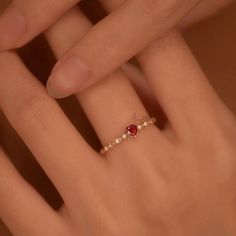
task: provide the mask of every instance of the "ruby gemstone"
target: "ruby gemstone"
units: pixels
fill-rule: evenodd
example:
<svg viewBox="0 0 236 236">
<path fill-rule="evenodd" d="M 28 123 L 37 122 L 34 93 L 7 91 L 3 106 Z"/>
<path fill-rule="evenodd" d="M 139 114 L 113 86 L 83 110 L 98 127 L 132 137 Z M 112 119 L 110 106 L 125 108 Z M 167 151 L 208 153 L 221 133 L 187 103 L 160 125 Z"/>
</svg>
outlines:
<svg viewBox="0 0 236 236">
<path fill-rule="evenodd" d="M 137 135 L 138 129 L 137 125 L 131 124 L 133 125 L 128 126 L 125 130 L 126 133 L 130 136 L 135 137 Z"/>
</svg>

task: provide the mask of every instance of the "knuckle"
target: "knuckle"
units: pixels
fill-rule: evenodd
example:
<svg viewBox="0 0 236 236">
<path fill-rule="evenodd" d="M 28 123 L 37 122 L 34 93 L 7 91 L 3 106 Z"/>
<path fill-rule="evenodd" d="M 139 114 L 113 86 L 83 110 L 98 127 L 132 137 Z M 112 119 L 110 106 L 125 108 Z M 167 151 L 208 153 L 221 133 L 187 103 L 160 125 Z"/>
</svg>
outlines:
<svg viewBox="0 0 236 236">
<path fill-rule="evenodd" d="M 159 227 L 163 227 L 163 229 L 167 227 L 169 223 L 165 220 L 170 218 L 172 222 L 177 221 L 177 219 L 187 211 L 188 207 L 188 203 L 185 202 L 187 201 L 183 201 L 183 197 L 178 196 L 175 192 L 175 191 L 170 192 L 169 190 L 166 190 L 164 194 L 154 195 L 153 194 L 148 196 L 146 196 L 146 202 L 148 202 L 143 209 L 144 215 L 147 222 L 149 224 L 155 225 Z"/>
</svg>

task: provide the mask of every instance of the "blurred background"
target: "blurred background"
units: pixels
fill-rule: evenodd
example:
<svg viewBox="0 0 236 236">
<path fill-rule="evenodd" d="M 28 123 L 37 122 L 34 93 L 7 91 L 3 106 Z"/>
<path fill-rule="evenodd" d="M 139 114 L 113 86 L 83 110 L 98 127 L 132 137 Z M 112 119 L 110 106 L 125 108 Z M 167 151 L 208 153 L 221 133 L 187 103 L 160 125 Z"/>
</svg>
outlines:
<svg viewBox="0 0 236 236">
<path fill-rule="evenodd" d="M 204 21 L 197 24 L 184 33 L 184 37 L 207 75 L 210 81 L 218 93 L 231 110 L 236 113 L 236 22 L 236 2 L 217 14 Z M 38 190 L 55 209 L 58 209 L 62 203 L 61 199 L 47 177 L 43 172 L 20 139 L 13 130 L 0 112 L 0 142 L 17 168 L 28 181 L 38 189 Z M 56 61 L 44 38 L 40 36 L 24 48 L 18 51 L 19 53 L 31 71 L 44 83 L 49 75 L 50 70 Z M 86 124 L 86 128 L 82 128 L 86 122 L 86 118 L 80 116 L 80 120 L 78 120 L 78 114 L 82 112 L 74 98 L 73 97 L 60 101 L 60 104 L 71 120 L 82 133 L 85 136 L 93 132 L 90 126 Z M 98 10 L 89 0 L 82 7 L 92 12 L 94 21 L 100 19 L 95 15 Z M 4 225 L 0 221 L 0 236 L 10 236 L 10 234 Z M 10 0 L 0 0 L 0 14 L 5 4 L 8 4 Z M 97 143 L 95 135 L 90 135 L 94 138 L 93 143 Z"/>
</svg>

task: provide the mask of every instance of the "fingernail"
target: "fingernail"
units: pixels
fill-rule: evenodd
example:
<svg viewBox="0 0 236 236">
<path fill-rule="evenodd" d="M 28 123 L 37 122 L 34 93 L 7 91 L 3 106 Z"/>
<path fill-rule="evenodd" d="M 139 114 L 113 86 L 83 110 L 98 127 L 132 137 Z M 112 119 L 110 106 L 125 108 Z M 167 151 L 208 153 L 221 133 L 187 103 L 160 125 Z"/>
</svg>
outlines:
<svg viewBox="0 0 236 236">
<path fill-rule="evenodd" d="M 85 86 L 91 75 L 91 71 L 87 65 L 81 60 L 77 57 L 75 56 L 71 56 L 58 62 L 54 68 L 50 77 L 49 78 L 47 85 L 47 89 L 49 94 L 53 97 L 58 98 L 62 98 L 73 94 L 79 92 L 84 89 Z"/>
<path fill-rule="evenodd" d="M 0 49 L 2 50 L 6 50 L 17 46 L 16 44 L 20 37 L 25 33 L 26 29 L 26 23 L 25 19 L 23 15 L 16 7 L 12 6 L 10 6 L 10 7 L 6 9 L 0 18 Z"/>
</svg>

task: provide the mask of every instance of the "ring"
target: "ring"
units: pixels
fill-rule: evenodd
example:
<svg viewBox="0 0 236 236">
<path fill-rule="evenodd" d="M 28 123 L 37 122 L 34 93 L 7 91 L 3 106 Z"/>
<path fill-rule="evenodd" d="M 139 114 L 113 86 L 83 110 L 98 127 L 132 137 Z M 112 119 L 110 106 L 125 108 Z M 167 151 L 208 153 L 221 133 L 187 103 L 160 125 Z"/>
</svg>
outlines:
<svg viewBox="0 0 236 236">
<path fill-rule="evenodd" d="M 103 156 L 105 154 L 118 145 L 122 144 L 124 142 L 129 138 L 136 138 L 139 132 L 145 128 L 156 123 L 156 118 L 153 117 L 148 120 L 142 121 L 137 124 L 132 124 L 126 127 L 123 133 L 119 136 L 115 138 L 113 142 L 109 143 L 109 144 L 104 146 L 100 151 L 100 152 Z"/>
</svg>

